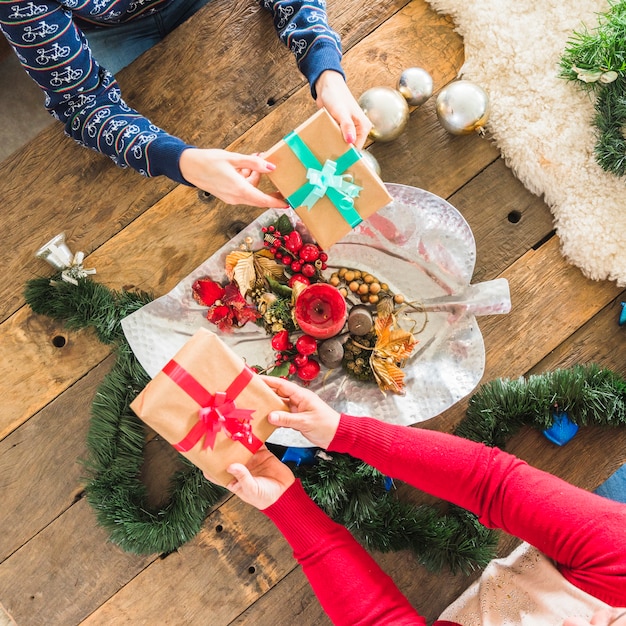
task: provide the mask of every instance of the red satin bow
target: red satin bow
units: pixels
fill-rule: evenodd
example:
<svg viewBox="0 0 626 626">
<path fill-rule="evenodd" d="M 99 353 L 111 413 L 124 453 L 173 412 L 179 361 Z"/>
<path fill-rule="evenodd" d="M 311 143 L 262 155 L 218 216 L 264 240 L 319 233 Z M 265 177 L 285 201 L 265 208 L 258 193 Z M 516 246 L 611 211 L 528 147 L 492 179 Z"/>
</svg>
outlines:
<svg viewBox="0 0 626 626">
<path fill-rule="evenodd" d="M 167 375 L 200 406 L 198 413 L 199 419 L 183 440 L 173 445 L 176 450 L 183 452 L 188 452 L 204 437 L 202 449 L 213 448 L 217 434 L 223 430 L 233 441 L 238 441 L 252 452 L 258 450 L 263 442 L 253 434 L 251 425 L 252 415 L 255 409 L 240 409 L 236 407 L 234 400 L 252 379 L 253 373 L 249 368 L 245 367 L 229 386 L 225 392 L 210 393 L 188 372 L 172 359 L 162 370 Z"/>
<path fill-rule="evenodd" d="M 212 398 L 210 405 L 199 409 L 199 422 L 189 434 L 184 441 L 189 437 L 196 427 L 202 425 L 204 440 L 202 447 L 203 451 L 208 447 L 213 448 L 217 433 L 223 430 L 234 440 L 253 444 L 253 438 L 251 424 L 253 410 L 245 409 L 238 409 L 235 405 L 234 401 L 228 398 L 226 392 L 217 392 Z M 196 439 L 192 447 L 202 435 Z"/>
</svg>

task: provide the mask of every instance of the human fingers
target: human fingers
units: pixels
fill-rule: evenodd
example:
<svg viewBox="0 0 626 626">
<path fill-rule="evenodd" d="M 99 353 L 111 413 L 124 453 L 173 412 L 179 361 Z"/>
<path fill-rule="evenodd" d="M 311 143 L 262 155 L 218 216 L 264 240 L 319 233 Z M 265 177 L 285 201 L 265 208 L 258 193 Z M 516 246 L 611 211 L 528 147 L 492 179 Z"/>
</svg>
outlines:
<svg viewBox="0 0 626 626">
<path fill-rule="evenodd" d="M 344 140 L 349 144 L 355 144 L 357 140 L 357 133 L 356 128 L 354 122 L 352 118 L 348 116 L 343 116 L 339 122 L 339 123 Z"/>
<path fill-rule="evenodd" d="M 250 497 L 255 495 L 258 489 L 254 478 L 246 466 L 239 463 L 233 463 L 228 466 L 227 470 L 235 479 L 225 486 L 228 490 L 245 499 L 245 496 Z"/>
<path fill-rule="evenodd" d="M 356 136 L 355 147 L 362 149 L 367 139 L 372 128 L 372 124 L 362 110 L 360 108 L 361 115 L 356 115 L 354 122 L 355 122 Z"/>
<path fill-rule="evenodd" d="M 327 448 L 333 439 L 339 424 L 340 414 L 326 406 L 327 410 L 312 410 L 301 412 L 272 411 L 268 416 L 268 420 L 270 424 L 281 427 L 290 428 L 298 431 L 313 444 L 323 448 Z"/>
<path fill-rule="evenodd" d="M 258 156 L 241 155 L 223 150 L 188 148 L 180 155 L 179 166 L 182 174 L 188 182 L 229 204 L 246 204 L 251 206 L 281 208 L 287 208 L 287 203 L 281 198 L 273 194 L 264 193 L 255 186 L 259 182 L 256 176 L 249 180 L 241 174 L 242 170 L 267 172 L 274 166 Z"/>
<path fill-rule="evenodd" d="M 289 380 L 273 376 L 263 376 L 268 384 L 289 406 L 291 411 L 302 412 L 324 409 L 327 405 L 317 394 L 310 390 L 304 388 Z"/>
<path fill-rule="evenodd" d="M 335 413 L 331 407 L 314 392 L 295 383 L 289 380 L 278 377 L 264 376 L 264 379 L 270 387 L 290 405 L 291 411 L 300 413 L 309 412 L 314 415 L 318 414 L 322 417 L 330 413 Z"/>
<path fill-rule="evenodd" d="M 268 161 L 261 156 L 257 154 L 248 155 L 239 153 L 227 152 L 227 159 L 230 164 L 238 170 L 244 170 L 255 171 L 264 174 L 272 172 L 276 169 L 276 165 Z"/>
<path fill-rule="evenodd" d="M 257 188 L 261 178 L 262 174 L 266 174 L 274 170 L 276 166 L 258 155 L 259 154 L 247 155 L 236 153 L 228 153 L 227 159 L 229 163 L 243 179 L 243 185 L 239 190 L 239 195 L 241 202 L 255 206 L 275 208 L 289 208 L 281 194 L 275 193 L 268 194 L 262 191 Z"/>
<path fill-rule="evenodd" d="M 290 399 L 294 394 L 298 394 L 302 389 L 301 387 L 292 381 L 276 376 L 261 375 L 261 377 L 268 386 L 284 399 Z"/>
<path fill-rule="evenodd" d="M 262 191 L 248 180 L 242 177 L 241 184 L 235 187 L 230 194 L 224 194 L 218 197 L 226 202 L 230 204 L 245 204 L 251 206 L 284 209 L 290 207 L 278 194 L 269 194 Z"/>
<path fill-rule="evenodd" d="M 276 426 L 293 429 L 303 433 L 311 428 L 311 423 L 310 416 L 304 413 L 293 413 L 286 411 L 277 411 L 275 410 L 268 414 L 268 421 L 272 424 Z"/>
</svg>

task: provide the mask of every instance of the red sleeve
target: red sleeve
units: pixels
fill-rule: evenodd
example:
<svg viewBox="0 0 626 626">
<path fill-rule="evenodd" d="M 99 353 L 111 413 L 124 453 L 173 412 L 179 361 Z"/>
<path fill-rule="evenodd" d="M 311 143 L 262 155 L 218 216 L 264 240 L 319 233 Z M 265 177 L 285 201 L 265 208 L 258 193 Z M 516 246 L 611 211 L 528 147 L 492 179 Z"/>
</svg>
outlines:
<svg viewBox="0 0 626 626">
<path fill-rule="evenodd" d="M 408 483 L 419 489 L 472 511 L 488 527 L 499 528 L 532 544 L 555 561 L 564 577 L 577 587 L 614 606 L 626 606 L 626 505 L 606 499 L 576 487 L 552 475 L 532 467 L 523 461 L 505 452 L 452 435 L 424 429 L 390 425 L 374 419 L 342 415 L 337 433 L 328 450 L 348 453 L 375 467 L 385 474 Z"/>
<path fill-rule="evenodd" d="M 375 624 L 379 626 L 392 625 L 397 626 L 426 625 L 424 618 L 418 615 L 390 578 L 344 527 L 332 521 L 306 494 L 300 482 L 296 481 L 277 502 L 263 511 L 276 525 L 293 548 L 294 556 L 300 564 L 322 606 L 334 624 L 352 626 Z"/>
</svg>

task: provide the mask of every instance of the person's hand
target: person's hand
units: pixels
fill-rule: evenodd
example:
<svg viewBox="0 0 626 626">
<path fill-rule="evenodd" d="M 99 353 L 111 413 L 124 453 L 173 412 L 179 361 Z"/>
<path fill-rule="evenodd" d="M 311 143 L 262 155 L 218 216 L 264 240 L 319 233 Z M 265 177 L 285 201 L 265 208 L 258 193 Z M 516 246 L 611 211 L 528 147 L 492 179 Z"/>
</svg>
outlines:
<svg viewBox="0 0 626 626">
<path fill-rule="evenodd" d="M 334 437 L 339 424 L 340 414 L 329 406 L 313 392 L 283 378 L 271 376 L 263 376 L 264 381 L 271 388 L 285 401 L 291 412 L 283 411 L 272 411 L 268 416 L 268 421 L 273 425 L 297 430 L 312 443 L 317 447 L 327 448 Z"/>
<path fill-rule="evenodd" d="M 315 90 L 317 95 L 316 102 L 319 107 L 324 107 L 340 126 L 344 139 L 347 143 L 354 144 L 358 149 L 362 148 L 372 127 L 371 123 L 349 89 L 342 75 L 332 70 L 326 70 L 320 75 L 315 84 Z"/>
<path fill-rule="evenodd" d="M 287 208 L 288 204 L 278 195 L 266 194 L 257 188 L 261 175 L 272 171 L 276 167 L 258 155 L 245 155 L 218 149 L 210 149 L 188 148 L 182 152 L 179 162 L 180 171 L 187 182 L 211 194 L 229 204 L 243 204 L 253 206 L 273 208 Z"/>
<path fill-rule="evenodd" d="M 236 478 L 225 487 L 245 502 L 261 510 L 265 509 L 276 502 L 295 480 L 293 472 L 263 445 L 253 456 L 246 466 L 240 463 L 233 463 L 226 470 Z M 211 481 L 211 476 L 205 474 L 205 478 Z"/>
</svg>

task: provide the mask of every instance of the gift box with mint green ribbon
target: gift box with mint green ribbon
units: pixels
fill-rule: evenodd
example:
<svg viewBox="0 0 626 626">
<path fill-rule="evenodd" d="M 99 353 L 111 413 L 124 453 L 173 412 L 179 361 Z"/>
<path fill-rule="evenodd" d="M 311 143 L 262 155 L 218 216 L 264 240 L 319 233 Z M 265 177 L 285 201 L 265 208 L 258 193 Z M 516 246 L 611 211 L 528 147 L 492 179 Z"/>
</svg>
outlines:
<svg viewBox="0 0 626 626">
<path fill-rule="evenodd" d="M 307 227 L 310 233 L 322 248 L 327 249 L 346 235 L 354 228 L 392 200 L 383 183 L 373 170 L 368 166 L 354 147 L 344 141 L 340 128 L 325 109 L 321 109 L 264 154 L 265 158 L 276 165 L 276 169 L 268 176 Z"/>
</svg>

